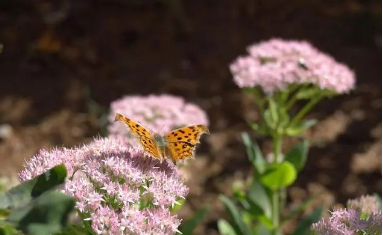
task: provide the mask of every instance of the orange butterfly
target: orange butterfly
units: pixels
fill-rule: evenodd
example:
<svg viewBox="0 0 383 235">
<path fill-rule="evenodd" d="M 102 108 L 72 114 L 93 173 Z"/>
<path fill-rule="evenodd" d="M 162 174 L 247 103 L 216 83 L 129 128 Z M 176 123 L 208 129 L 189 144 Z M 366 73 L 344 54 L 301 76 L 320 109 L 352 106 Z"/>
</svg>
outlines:
<svg viewBox="0 0 383 235">
<path fill-rule="evenodd" d="M 161 160 L 165 157 L 169 158 L 175 163 L 180 160 L 193 157 L 196 146 L 199 142 L 200 136 L 203 134 L 210 134 L 208 128 L 204 125 L 197 125 L 186 127 L 180 128 L 172 131 L 162 136 L 159 134 L 153 134 L 144 127 L 122 115 L 117 113 L 115 116 L 115 121 L 121 121 L 125 123 L 130 129 L 132 133 L 137 134 L 140 141 L 145 151 L 152 156 Z"/>
</svg>

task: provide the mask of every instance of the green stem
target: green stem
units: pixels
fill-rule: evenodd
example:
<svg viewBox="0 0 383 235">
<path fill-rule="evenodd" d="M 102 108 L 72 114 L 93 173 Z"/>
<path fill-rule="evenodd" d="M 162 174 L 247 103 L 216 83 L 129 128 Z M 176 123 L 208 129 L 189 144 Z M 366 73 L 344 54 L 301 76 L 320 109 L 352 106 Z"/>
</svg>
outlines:
<svg viewBox="0 0 383 235">
<path fill-rule="evenodd" d="M 258 88 L 253 88 L 252 91 L 252 93 L 255 99 L 255 101 L 258 107 L 260 112 L 261 112 L 262 115 L 264 111 L 263 104 L 264 106 L 264 100 L 261 96 L 260 92 L 256 89 Z M 262 119 L 264 118 L 262 117 L 264 116 L 260 115 Z"/>
<path fill-rule="evenodd" d="M 294 105 L 297 100 L 297 96 L 295 92 L 292 97 L 291 97 L 286 105 L 286 110 L 290 110 L 290 108 Z"/>
<path fill-rule="evenodd" d="M 290 126 L 294 126 L 295 125 L 311 110 L 323 97 L 324 96 L 317 96 L 310 100 L 298 113 L 293 119 L 290 123 Z"/>
<path fill-rule="evenodd" d="M 282 151 L 282 136 L 278 133 L 273 136 L 273 154 L 274 156 L 273 163 L 277 163 L 281 162 L 280 156 Z"/>
<path fill-rule="evenodd" d="M 273 204 L 272 211 L 272 217 L 273 229 L 272 234 L 275 235 L 279 234 L 279 199 L 279 195 L 278 190 L 272 192 L 272 206 Z"/>
<path fill-rule="evenodd" d="M 299 92 L 307 87 L 306 85 L 300 85 L 298 86 L 293 87 L 288 91 L 291 95 L 292 94 L 290 98 L 289 99 L 289 100 L 286 105 L 286 110 L 290 110 L 293 105 L 295 104 L 298 99 L 297 95 L 298 95 Z"/>
<path fill-rule="evenodd" d="M 273 229 L 272 234 L 275 235 L 279 234 L 280 218 L 280 191 L 278 190 L 274 190 L 276 191 L 273 191 L 271 196 L 272 206 L 272 219 Z M 280 157 L 282 150 L 282 137 L 280 134 L 276 133 L 273 137 L 273 152 L 274 156 L 273 163 L 277 163 L 283 161 Z"/>
</svg>

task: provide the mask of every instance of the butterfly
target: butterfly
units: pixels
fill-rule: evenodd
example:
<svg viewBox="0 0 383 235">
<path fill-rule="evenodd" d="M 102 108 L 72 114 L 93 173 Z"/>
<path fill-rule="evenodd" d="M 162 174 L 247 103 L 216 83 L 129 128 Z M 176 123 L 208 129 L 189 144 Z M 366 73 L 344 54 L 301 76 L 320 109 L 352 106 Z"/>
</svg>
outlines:
<svg viewBox="0 0 383 235">
<path fill-rule="evenodd" d="M 210 134 L 209 129 L 204 125 L 197 125 L 180 128 L 172 131 L 162 136 L 159 134 L 154 134 L 149 131 L 145 128 L 136 122 L 122 115 L 117 113 L 115 116 L 115 121 L 120 121 L 126 124 L 130 128 L 131 132 L 137 135 L 145 151 L 155 158 L 162 160 L 166 157 L 170 159 L 175 163 L 178 161 L 194 157 L 194 152 L 196 145 L 200 143 L 199 139 L 202 134 Z"/>
</svg>

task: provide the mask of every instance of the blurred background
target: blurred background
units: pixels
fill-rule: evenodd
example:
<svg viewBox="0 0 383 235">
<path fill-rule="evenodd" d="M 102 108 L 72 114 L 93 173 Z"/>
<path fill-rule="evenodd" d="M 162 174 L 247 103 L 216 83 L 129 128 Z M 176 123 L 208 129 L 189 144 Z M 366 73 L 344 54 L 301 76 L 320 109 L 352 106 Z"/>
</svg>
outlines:
<svg viewBox="0 0 383 235">
<path fill-rule="evenodd" d="M 54 1 L 34 0 L 0 0 L 0 43 L 4 46 L 0 58 L 0 177 L 14 181 L 24 162 L 42 148 L 70 147 L 91 141 L 93 136 L 105 135 L 105 116 L 108 112 L 110 102 L 126 95 L 140 94 L 144 95 L 167 93 L 184 97 L 186 101 L 199 105 L 209 115 L 211 136 L 204 137 L 196 158 L 184 169 L 187 182 L 191 189 L 187 202 L 180 212 L 181 217 L 186 219 L 203 206 L 210 205 L 210 212 L 195 234 L 217 234 L 216 219 L 225 216 L 223 207 L 217 199 L 220 193 L 231 195 L 231 183 L 245 179 L 251 169 L 240 136 L 241 131 L 249 131 L 245 118 L 257 116 L 252 101 L 233 82 L 228 66 L 237 56 L 245 54 L 249 44 L 276 37 L 287 39 L 307 40 L 320 50 L 330 54 L 337 60 L 348 65 L 357 75 L 356 89 L 350 94 L 321 102 L 310 116 L 319 120 L 319 125 L 304 135 L 312 142 L 307 165 L 294 185 L 288 189 L 289 203 L 295 203 L 316 195 L 316 203 L 330 207 L 364 194 L 381 193 L 381 168 L 382 72 L 381 1 L 363 0 L 314 1 L 296 0 L 201 0 L 197 1 L 183 0 L 58 0 Z M 270 141 L 253 134 L 266 153 L 270 148 Z M 284 148 L 292 145 L 286 139 Z"/>
</svg>

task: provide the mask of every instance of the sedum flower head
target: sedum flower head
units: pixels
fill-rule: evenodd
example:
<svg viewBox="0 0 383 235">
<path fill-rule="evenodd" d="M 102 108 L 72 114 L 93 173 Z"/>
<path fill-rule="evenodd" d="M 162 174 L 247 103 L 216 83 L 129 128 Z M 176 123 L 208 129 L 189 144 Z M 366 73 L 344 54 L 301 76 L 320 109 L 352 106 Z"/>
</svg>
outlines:
<svg viewBox="0 0 383 235">
<path fill-rule="evenodd" d="M 179 172 L 175 166 L 165 161 L 161 162 L 152 158 L 146 158 L 140 148 L 117 139 L 104 139 L 97 139 L 90 144 L 82 147 L 69 149 L 63 148 L 50 151 L 42 150 L 27 162 L 24 170 L 20 172 L 19 177 L 21 181 L 29 180 L 58 164 L 64 163 L 68 170 L 69 177 L 61 190 L 75 199 L 78 212 L 85 221 L 89 221 L 94 232 L 98 234 L 175 234 L 180 223 L 178 217 L 170 213 L 170 209 L 176 204 L 180 198 L 184 198 L 188 192 L 188 188 L 183 184 Z"/>
<path fill-rule="evenodd" d="M 206 114 L 202 109 L 195 105 L 190 103 L 186 103 L 183 98 L 166 94 L 162 95 L 136 96 L 126 96 L 111 103 L 111 108 L 109 118 L 111 123 L 108 128 L 110 136 L 126 136 L 127 133 L 126 128 L 122 122 L 113 122 L 116 113 L 120 113 L 131 119 L 140 123 L 152 131 L 165 133 L 177 128 L 184 126 L 200 124 L 208 125 L 208 119 Z"/>
<path fill-rule="evenodd" d="M 360 209 L 366 206 L 361 204 L 364 202 L 371 203 L 370 196 L 366 196 L 355 200 L 351 200 L 351 205 L 358 201 L 358 208 L 349 207 L 349 208 L 338 209 L 334 209 L 331 213 L 331 217 L 327 220 L 323 219 L 316 223 L 312 224 L 311 229 L 320 235 L 353 235 L 360 234 L 373 235 L 377 235 L 382 233 L 382 212 L 378 209 L 375 211 L 369 209 L 368 214 L 362 214 Z M 364 200 L 369 197 L 368 201 Z"/>
<path fill-rule="evenodd" d="M 345 93 L 349 91 L 354 87 L 355 81 L 355 74 L 345 65 L 337 62 L 330 56 L 321 52 L 307 42 L 303 41 L 293 41 L 278 39 L 272 39 L 267 41 L 252 45 L 248 49 L 249 55 L 239 57 L 231 64 L 230 69 L 234 77 L 234 80 L 239 87 L 252 87 L 259 86 L 267 93 L 272 93 L 276 91 L 284 89 L 291 84 L 313 84 L 323 89 L 327 89 L 339 93 Z"/>
<path fill-rule="evenodd" d="M 379 203 L 377 199 L 377 197 L 370 195 L 364 195 L 366 196 L 362 196 L 359 198 L 351 200 L 348 200 L 347 205 L 348 208 L 350 208 L 354 209 L 363 214 L 369 215 L 370 214 L 379 212 Z"/>
</svg>

